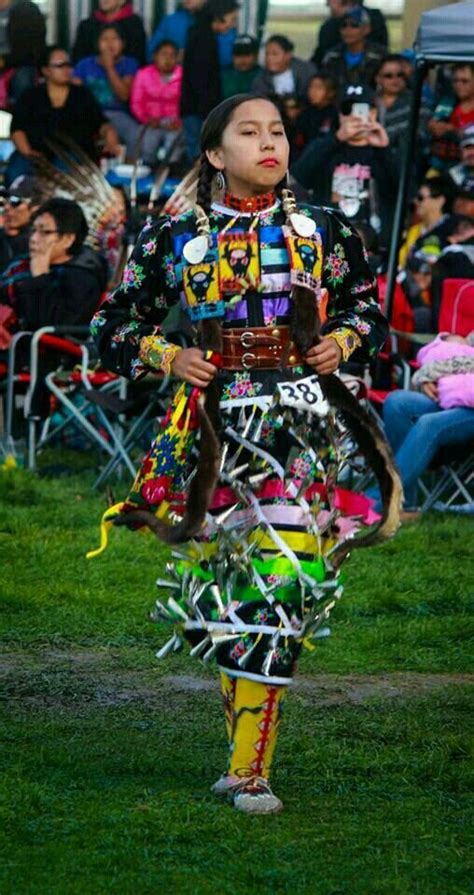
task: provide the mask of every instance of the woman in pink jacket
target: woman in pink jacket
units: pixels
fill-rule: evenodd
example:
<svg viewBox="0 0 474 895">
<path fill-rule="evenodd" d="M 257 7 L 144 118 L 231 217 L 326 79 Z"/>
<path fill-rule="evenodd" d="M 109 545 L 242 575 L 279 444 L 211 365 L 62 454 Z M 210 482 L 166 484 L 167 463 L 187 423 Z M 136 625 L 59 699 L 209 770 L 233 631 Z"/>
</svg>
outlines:
<svg viewBox="0 0 474 895">
<path fill-rule="evenodd" d="M 139 122 L 147 127 L 144 132 L 141 147 L 141 156 L 144 162 L 152 165 L 165 156 L 178 136 L 177 152 L 173 154 L 173 161 L 177 160 L 179 153 L 178 145 L 181 126 L 179 114 L 182 80 L 182 69 L 178 62 L 178 46 L 171 41 L 165 39 L 157 47 L 153 56 L 153 62 L 138 71 L 133 82 L 130 105 L 132 113 Z"/>
<path fill-rule="evenodd" d="M 474 438 L 474 330 L 466 338 L 443 333 L 418 352 L 417 359 L 421 366 L 413 378 L 412 385 L 419 391 L 398 390 L 389 395 L 384 404 L 383 412 L 385 433 L 395 455 L 405 494 L 405 519 L 416 514 L 417 502 L 417 481 L 428 467 L 439 449 L 446 446 L 464 444 L 467 451 L 472 449 Z M 370 497 L 376 497 L 376 489 L 366 492 Z"/>
</svg>

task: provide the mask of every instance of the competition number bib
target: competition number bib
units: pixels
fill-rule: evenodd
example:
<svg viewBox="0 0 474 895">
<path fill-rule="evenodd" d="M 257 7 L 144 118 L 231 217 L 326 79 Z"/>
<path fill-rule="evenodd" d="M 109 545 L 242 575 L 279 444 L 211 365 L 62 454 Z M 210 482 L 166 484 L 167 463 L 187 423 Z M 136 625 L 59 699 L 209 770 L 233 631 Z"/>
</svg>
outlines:
<svg viewBox="0 0 474 895">
<path fill-rule="evenodd" d="M 318 376 L 314 374 L 298 381 L 279 382 L 277 388 L 277 392 L 280 405 L 293 408 L 300 411 L 313 413 L 322 417 L 327 415 L 329 410 L 329 405 L 322 392 Z"/>
</svg>

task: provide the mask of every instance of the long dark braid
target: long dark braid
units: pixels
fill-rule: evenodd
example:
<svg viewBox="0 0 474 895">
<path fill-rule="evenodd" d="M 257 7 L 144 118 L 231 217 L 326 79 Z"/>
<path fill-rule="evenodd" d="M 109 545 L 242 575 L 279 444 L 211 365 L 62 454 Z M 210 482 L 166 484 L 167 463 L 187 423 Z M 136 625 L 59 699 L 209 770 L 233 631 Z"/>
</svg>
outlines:
<svg viewBox="0 0 474 895">
<path fill-rule="evenodd" d="M 200 156 L 200 166 L 198 178 L 197 195 L 197 204 L 203 209 L 206 214 L 209 214 L 211 206 L 212 182 L 214 176 L 216 172 L 214 168 L 208 160 L 205 151 Z"/>
</svg>

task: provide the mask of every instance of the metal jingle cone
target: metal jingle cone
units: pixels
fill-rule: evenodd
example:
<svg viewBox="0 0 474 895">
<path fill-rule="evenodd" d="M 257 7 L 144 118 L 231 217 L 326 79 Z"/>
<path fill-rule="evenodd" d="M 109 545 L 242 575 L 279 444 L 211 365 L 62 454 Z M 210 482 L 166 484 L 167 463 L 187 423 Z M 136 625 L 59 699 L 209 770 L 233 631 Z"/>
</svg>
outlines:
<svg viewBox="0 0 474 895">
<path fill-rule="evenodd" d="M 204 259 L 208 250 L 208 238 L 203 235 L 198 235 L 187 242 L 183 248 L 183 255 L 186 261 L 187 261 L 191 264 L 200 264 Z"/>
<path fill-rule="evenodd" d="M 299 213 L 295 212 L 290 214 L 290 222 L 295 232 L 301 237 L 309 238 L 309 237 L 313 236 L 316 230 L 316 225 L 315 221 Z"/>
</svg>

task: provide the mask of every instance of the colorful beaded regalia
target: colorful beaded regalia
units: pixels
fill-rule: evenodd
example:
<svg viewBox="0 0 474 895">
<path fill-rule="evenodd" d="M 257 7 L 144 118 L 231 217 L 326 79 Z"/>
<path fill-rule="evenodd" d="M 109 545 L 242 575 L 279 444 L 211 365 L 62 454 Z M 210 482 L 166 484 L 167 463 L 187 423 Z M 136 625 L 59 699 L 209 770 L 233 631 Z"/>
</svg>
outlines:
<svg viewBox="0 0 474 895">
<path fill-rule="evenodd" d="M 209 218 L 199 209 L 177 219 L 164 218 L 144 231 L 125 272 L 123 283 L 94 318 L 93 330 L 106 365 L 136 380 L 150 369 L 169 364 L 170 348 L 160 327 L 170 308 L 179 302 L 195 328 L 197 341 L 220 369 L 212 392 L 181 385 L 160 432 L 125 502 L 107 512 L 105 520 L 137 527 L 146 524 L 175 547 L 165 576 L 157 581 L 160 594 L 153 617 L 174 625 L 174 632 L 157 654 L 163 656 L 189 642 L 192 653 L 206 661 L 214 656 L 221 671 L 230 746 L 230 766 L 213 791 L 233 794 L 234 804 L 245 811 L 278 810 L 281 805 L 267 785 L 284 687 L 291 681 L 299 651 L 328 633 L 327 619 L 342 590 L 339 575 L 340 562 L 353 545 L 370 541 L 377 518 L 365 497 L 348 492 L 338 482 L 357 446 L 372 464 L 385 496 L 385 512 L 377 530 L 385 535 L 395 531 L 400 489 L 388 450 L 379 431 L 335 375 L 319 377 L 303 362 L 304 351 L 317 337 L 318 318 L 325 318 L 320 331 L 338 342 L 344 360 L 354 351 L 375 353 L 386 335 L 386 324 L 379 310 L 375 286 L 358 237 L 340 213 L 295 204 L 289 193 L 282 200 L 271 195 L 264 208 L 237 210 L 239 200 L 212 206 Z M 306 300 L 294 301 L 301 285 Z"/>
</svg>

